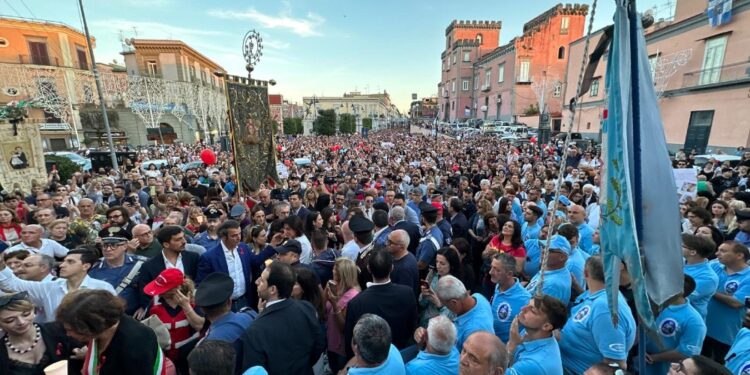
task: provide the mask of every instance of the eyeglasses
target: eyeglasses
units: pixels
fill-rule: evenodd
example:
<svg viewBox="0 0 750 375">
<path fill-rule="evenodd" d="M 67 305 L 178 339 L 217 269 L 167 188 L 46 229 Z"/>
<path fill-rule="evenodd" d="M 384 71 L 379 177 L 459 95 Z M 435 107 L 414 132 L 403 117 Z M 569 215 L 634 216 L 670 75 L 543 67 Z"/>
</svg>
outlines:
<svg viewBox="0 0 750 375">
<path fill-rule="evenodd" d="M 122 245 L 125 245 L 125 243 L 117 243 L 115 244 L 109 243 L 107 244 L 103 244 L 102 247 L 103 249 L 114 248 L 118 247 Z"/>
<path fill-rule="evenodd" d="M 13 302 L 21 300 L 28 300 L 28 293 L 26 292 L 18 292 L 20 293 L 11 294 L 0 297 L 0 309 L 1 309 Z"/>
</svg>

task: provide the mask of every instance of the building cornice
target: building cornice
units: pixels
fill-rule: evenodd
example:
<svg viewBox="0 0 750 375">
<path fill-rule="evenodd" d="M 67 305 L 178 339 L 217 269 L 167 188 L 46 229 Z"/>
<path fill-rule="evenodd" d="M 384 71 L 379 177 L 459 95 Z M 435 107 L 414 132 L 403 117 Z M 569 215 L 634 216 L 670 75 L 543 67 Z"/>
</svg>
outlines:
<svg viewBox="0 0 750 375">
<path fill-rule="evenodd" d="M 169 40 L 147 39 L 131 39 L 131 44 L 136 50 L 165 51 L 165 50 L 172 51 L 177 51 L 184 52 L 209 66 L 213 71 L 218 70 L 225 74 L 227 72 L 223 67 L 180 40 Z"/>
<path fill-rule="evenodd" d="M 63 23 L 43 20 L 39 21 L 20 17 L 16 17 L 0 16 L 0 25 L 7 25 L 14 29 L 20 30 L 41 31 L 55 31 L 59 33 L 63 33 L 85 39 L 85 35 L 80 31 L 70 26 Z M 95 49 L 95 43 L 96 39 L 92 36 L 91 40 L 92 45 Z"/>
<path fill-rule="evenodd" d="M 524 24 L 523 31 L 524 35 L 537 31 L 540 26 L 548 22 L 553 17 L 557 15 L 579 15 L 586 16 L 588 13 L 588 5 L 584 4 L 564 4 L 559 3 L 547 11 L 536 17 L 530 21 Z"/>
<path fill-rule="evenodd" d="M 458 28 L 465 29 L 481 29 L 496 30 L 502 28 L 502 21 L 476 20 L 453 20 L 446 29 L 445 36 L 449 35 L 451 31 Z"/>
</svg>

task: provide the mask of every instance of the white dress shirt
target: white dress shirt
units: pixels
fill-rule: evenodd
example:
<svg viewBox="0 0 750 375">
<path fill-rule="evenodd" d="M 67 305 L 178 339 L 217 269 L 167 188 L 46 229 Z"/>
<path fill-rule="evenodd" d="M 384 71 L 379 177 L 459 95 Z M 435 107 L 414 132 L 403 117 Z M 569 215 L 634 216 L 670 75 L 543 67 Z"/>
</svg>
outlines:
<svg viewBox="0 0 750 375">
<path fill-rule="evenodd" d="M 62 278 L 58 278 L 53 280 L 40 282 L 23 280 L 16 277 L 10 269 L 6 267 L 3 271 L 0 271 L 0 289 L 10 290 L 19 292 L 24 291 L 28 292 L 31 300 L 40 310 L 36 320 L 38 323 L 55 321 L 55 311 L 60 304 L 64 296 L 68 293 L 67 280 Z M 85 276 L 79 288 L 80 289 L 102 289 L 116 295 L 114 288 L 107 282 L 95 279 Z"/>
<path fill-rule="evenodd" d="M 163 258 L 165 265 L 165 269 L 174 268 L 176 268 L 183 272 L 184 275 L 185 271 L 184 266 L 182 260 L 182 255 L 180 254 L 178 255 L 177 260 L 175 264 L 171 263 L 166 257 L 162 251 L 162 253 Z"/>
<path fill-rule="evenodd" d="M 5 251 L 10 252 L 21 250 L 25 250 L 32 254 L 42 254 L 47 255 L 53 257 L 61 258 L 66 256 L 69 250 L 57 242 L 53 240 L 49 239 L 41 239 L 41 246 L 37 248 L 21 243 L 11 247 Z"/>
<path fill-rule="evenodd" d="M 237 251 L 237 247 L 231 250 L 227 248 L 223 241 L 220 241 L 226 261 L 229 275 L 234 282 L 234 285 L 231 297 L 234 300 L 245 295 L 246 289 L 245 280 L 242 262 Z"/>
</svg>

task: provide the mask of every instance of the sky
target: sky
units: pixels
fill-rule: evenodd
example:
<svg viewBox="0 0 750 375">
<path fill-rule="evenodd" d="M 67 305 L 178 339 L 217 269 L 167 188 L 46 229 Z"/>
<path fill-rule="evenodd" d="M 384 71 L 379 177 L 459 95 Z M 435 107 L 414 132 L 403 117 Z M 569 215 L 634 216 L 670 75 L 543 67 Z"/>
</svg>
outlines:
<svg viewBox="0 0 750 375">
<path fill-rule="evenodd" d="M 251 29 L 258 31 L 263 39 L 263 54 L 253 73 L 253 77 L 266 80 L 275 79 L 277 84 L 270 92 L 283 94 L 285 99 L 300 103 L 303 96 L 339 96 L 346 92 L 357 91 L 368 93 L 387 91 L 402 113 L 408 112 L 412 92 L 421 97 L 437 95 L 441 66 L 440 55 L 445 46 L 445 28 L 454 20 L 487 20 L 502 21 L 500 45 L 521 34 L 524 23 L 554 6 L 559 1 L 543 0 L 452 0 L 288 0 L 284 1 L 232 0 L 83 0 L 90 33 L 96 40 L 96 62 L 117 62 L 123 65 L 121 38 L 179 39 L 222 66 L 231 74 L 244 76 L 246 72 L 242 49 L 243 36 Z M 0 15 L 64 22 L 77 29 L 83 30 L 77 0 L 0 0 Z M 610 23 L 614 10 L 614 0 L 600 0 L 594 23 L 594 31 Z M 638 0 L 638 7 L 640 11 L 656 6 L 657 18 L 670 15 L 668 0 Z M 580 3 L 591 4 L 591 0 Z"/>
</svg>

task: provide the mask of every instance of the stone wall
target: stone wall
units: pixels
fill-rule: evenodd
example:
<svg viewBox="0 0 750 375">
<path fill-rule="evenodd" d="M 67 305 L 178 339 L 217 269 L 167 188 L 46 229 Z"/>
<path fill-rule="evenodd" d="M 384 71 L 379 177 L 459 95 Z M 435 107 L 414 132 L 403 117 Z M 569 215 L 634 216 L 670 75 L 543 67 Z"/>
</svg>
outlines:
<svg viewBox="0 0 750 375">
<path fill-rule="evenodd" d="M 32 181 L 36 180 L 41 183 L 46 183 L 47 176 L 39 127 L 36 122 L 25 122 L 18 124 L 18 135 L 13 136 L 13 128 L 11 124 L 4 120 L 0 120 L 0 182 L 6 191 L 18 189 L 28 193 L 31 189 Z M 11 155 L 14 151 L 16 147 L 21 147 L 28 163 L 28 167 L 20 169 L 15 169 L 11 167 Z"/>
</svg>

